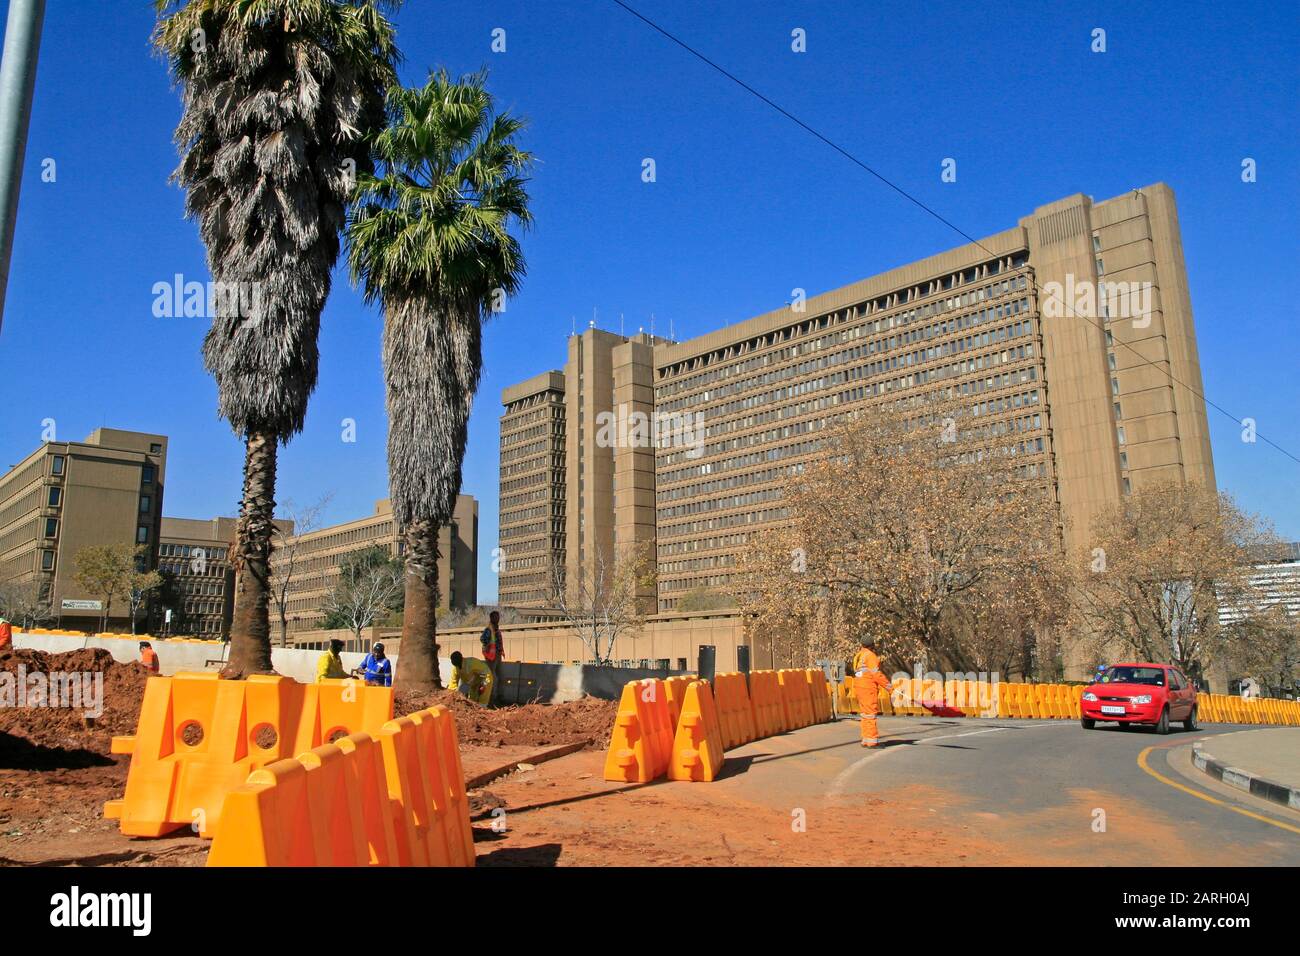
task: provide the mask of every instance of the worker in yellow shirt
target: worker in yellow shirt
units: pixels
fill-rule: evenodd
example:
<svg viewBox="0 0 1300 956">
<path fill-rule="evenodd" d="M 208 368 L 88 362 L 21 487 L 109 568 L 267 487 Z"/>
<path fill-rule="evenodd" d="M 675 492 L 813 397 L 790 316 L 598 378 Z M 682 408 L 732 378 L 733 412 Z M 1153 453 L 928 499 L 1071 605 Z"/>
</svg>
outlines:
<svg viewBox="0 0 1300 956">
<path fill-rule="evenodd" d="M 466 658 L 459 652 L 453 652 L 450 656 L 452 671 L 449 686 L 450 690 L 459 692 L 480 705 L 486 705 L 490 702 L 494 683 L 494 678 L 491 668 L 485 661 L 475 658 Z"/>
<path fill-rule="evenodd" d="M 341 658 L 341 653 L 345 643 L 341 640 L 335 639 L 330 641 L 329 649 L 319 658 L 316 673 L 316 682 L 319 683 L 326 679 L 346 679 L 348 675 L 344 668 Z"/>
<path fill-rule="evenodd" d="M 861 746 L 874 747 L 878 745 L 879 688 L 890 688 L 890 682 L 881 671 L 881 662 L 875 650 L 877 640 L 870 636 L 862 636 L 861 648 L 855 655 L 853 661 L 853 688 L 858 701 L 861 718 Z"/>
</svg>

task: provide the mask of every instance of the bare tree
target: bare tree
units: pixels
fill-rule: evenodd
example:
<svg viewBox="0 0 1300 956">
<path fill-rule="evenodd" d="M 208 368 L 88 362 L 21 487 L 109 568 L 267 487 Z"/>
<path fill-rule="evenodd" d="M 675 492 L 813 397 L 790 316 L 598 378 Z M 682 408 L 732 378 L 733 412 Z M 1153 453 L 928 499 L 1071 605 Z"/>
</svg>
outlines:
<svg viewBox="0 0 1300 956">
<path fill-rule="evenodd" d="M 280 627 L 280 646 L 288 646 L 288 606 L 291 587 L 295 574 L 300 568 L 301 539 L 305 535 L 320 528 L 324 511 L 332 498 L 332 493 L 327 493 L 314 503 L 299 507 L 291 498 L 281 504 L 283 519 L 276 521 L 273 533 L 273 548 L 270 569 L 270 587 L 272 599 L 277 609 Z"/>
<path fill-rule="evenodd" d="M 639 631 L 654 599 L 646 600 L 645 591 L 653 587 L 655 567 L 652 551 L 645 548 L 627 549 L 623 554 L 609 555 L 603 549 L 597 547 L 595 558 L 580 568 L 577 575 L 564 575 L 561 568 L 554 569 L 552 586 L 556 603 L 564 618 L 583 642 L 595 663 L 609 664 L 616 641 L 621 636 Z"/>
<path fill-rule="evenodd" d="M 363 630 L 373 624 L 376 618 L 393 610 L 399 605 L 404 586 L 404 566 L 400 559 L 391 558 L 382 548 L 372 547 L 346 556 L 339 566 L 339 578 L 321 606 L 328 625 L 348 627 L 359 642 Z"/>
<path fill-rule="evenodd" d="M 1270 628 L 1266 592 L 1253 578 L 1253 565 L 1260 555 L 1280 548 L 1267 522 L 1240 510 L 1229 496 L 1195 484 L 1157 483 L 1136 489 L 1119 503 L 1099 513 L 1092 525 L 1087 549 L 1077 556 L 1073 608 L 1092 652 L 1102 661 L 1118 654 L 1146 661 L 1170 661 L 1194 677 L 1202 675 L 1225 656 L 1238 634 L 1243 641 L 1256 640 Z M 1226 622 L 1220 620 L 1220 607 L 1233 609 Z"/>
<path fill-rule="evenodd" d="M 40 626 L 55 619 L 55 614 L 52 608 L 48 593 L 42 586 L 41 582 L 33 580 L 25 583 L 8 583 L 0 584 L 0 614 L 24 630 Z"/>
</svg>

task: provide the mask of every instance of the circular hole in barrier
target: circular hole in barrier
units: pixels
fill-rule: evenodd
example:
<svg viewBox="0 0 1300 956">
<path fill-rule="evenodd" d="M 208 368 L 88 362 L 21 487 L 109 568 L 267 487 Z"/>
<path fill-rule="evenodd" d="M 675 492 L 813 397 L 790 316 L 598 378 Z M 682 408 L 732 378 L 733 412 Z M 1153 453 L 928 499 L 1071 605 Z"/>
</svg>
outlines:
<svg viewBox="0 0 1300 956">
<path fill-rule="evenodd" d="M 251 735 L 251 739 L 254 745 L 263 750 L 270 750 L 275 747 L 278 742 L 278 734 L 273 726 L 267 723 L 263 723 L 255 727 Z"/>
<path fill-rule="evenodd" d="M 325 738 L 326 742 L 331 744 L 335 743 L 340 739 L 349 735 L 349 731 L 345 728 L 341 727 L 335 727 L 328 732 Z"/>
<path fill-rule="evenodd" d="M 187 721 L 179 730 L 177 735 L 179 740 L 187 746 L 192 747 L 196 747 L 204 740 L 204 732 L 202 726 L 196 721 Z"/>
</svg>

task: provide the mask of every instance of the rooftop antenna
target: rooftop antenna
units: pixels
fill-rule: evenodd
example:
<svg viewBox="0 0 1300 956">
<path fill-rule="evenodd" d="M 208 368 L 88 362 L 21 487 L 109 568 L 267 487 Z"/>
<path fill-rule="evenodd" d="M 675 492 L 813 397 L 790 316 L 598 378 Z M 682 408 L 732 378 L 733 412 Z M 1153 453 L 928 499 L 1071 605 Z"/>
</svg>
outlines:
<svg viewBox="0 0 1300 956">
<path fill-rule="evenodd" d="M 654 327 L 655 317 L 653 312 L 650 317 L 651 340 L 653 341 L 654 337 Z"/>
<path fill-rule="evenodd" d="M 572 329 L 571 334 L 576 336 L 576 316 L 572 315 L 571 316 Z"/>
<path fill-rule="evenodd" d="M 618 334 L 621 335 L 623 334 L 623 314 L 621 311 L 618 315 Z"/>
<path fill-rule="evenodd" d="M 672 317 L 670 317 L 670 328 L 669 341 L 675 341 L 674 326 Z"/>
</svg>

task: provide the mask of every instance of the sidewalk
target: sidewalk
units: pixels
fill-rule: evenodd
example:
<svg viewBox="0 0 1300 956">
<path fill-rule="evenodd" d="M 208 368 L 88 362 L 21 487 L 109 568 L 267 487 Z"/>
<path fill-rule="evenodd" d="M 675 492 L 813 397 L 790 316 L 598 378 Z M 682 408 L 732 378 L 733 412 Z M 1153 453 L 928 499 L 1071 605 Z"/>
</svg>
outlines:
<svg viewBox="0 0 1300 956">
<path fill-rule="evenodd" d="M 1196 767 L 1226 784 L 1294 809 L 1300 809 L 1300 728 L 1281 728 L 1277 729 L 1241 731 L 1214 737 L 1197 746 L 1193 758 Z"/>
</svg>

